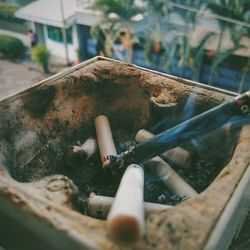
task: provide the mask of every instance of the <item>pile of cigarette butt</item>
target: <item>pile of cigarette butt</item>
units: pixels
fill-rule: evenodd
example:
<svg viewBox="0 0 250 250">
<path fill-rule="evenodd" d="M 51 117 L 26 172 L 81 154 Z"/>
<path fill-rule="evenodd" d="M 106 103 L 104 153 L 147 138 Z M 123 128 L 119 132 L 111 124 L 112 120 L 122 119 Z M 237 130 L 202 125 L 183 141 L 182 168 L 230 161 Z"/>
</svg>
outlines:
<svg viewBox="0 0 250 250">
<path fill-rule="evenodd" d="M 144 202 L 144 167 L 150 169 L 156 176 L 160 178 L 168 189 L 175 194 L 186 199 L 196 196 L 197 192 L 176 173 L 165 160 L 183 168 L 185 168 L 190 164 L 189 159 L 189 152 L 179 147 L 177 147 L 163 153 L 161 157 L 157 156 L 147 161 L 142 165 L 133 163 L 126 167 L 117 191 L 115 198 L 97 195 L 95 193 L 91 193 L 88 200 L 88 215 L 102 219 L 107 219 L 108 227 L 108 236 L 115 242 L 122 245 L 130 245 L 135 243 L 144 233 L 144 217 L 153 212 L 156 212 L 171 208 L 172 206 L 147 202 Z M 117 152 L 113 138 L 111 128 L 107 116 L 101 115 L 95 118 L 96 139 L 92 137 L 87 139 L 82 145 L 71 147 L 68 159 L 69 164 L 75 164 L 80 161 L 90 159 L 99 149 L 103 170 L 109 166 L 109 155 L 116 156 Z M 136 135 L 135 140 L 138 144 L 155 136 L 146 130 L 142 129 Z"/>
</svg>

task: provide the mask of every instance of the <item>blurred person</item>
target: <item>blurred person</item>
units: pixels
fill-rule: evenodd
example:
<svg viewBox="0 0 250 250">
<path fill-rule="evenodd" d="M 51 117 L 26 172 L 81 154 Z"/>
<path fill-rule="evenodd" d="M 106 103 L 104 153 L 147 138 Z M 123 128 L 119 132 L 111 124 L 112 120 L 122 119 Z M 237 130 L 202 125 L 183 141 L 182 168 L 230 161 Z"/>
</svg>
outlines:
<svg viewBox="0 0 250 250">
<path fill-rule="evenodd" d="M 157 70 L 161 69 L 160 68 L 162 57 L 162 56 L 165 51 L 165 49 L 161 41 L 158 41 L 154 43 L 151 48 L 152 52 L 153 65 L 154 64 L 156 68 L 156 70 Z"/>
<path fill-rule="evenodd" d="M 130 37 L 129 37 L 125 31 L 121 31 L 118 38 L 115 42 L 114 47 L 113 45 L 114 57 L 117 59 L 123 61 L 127 63 L 132 63 L 132 45 Z"/>
<path fill-rule="evenodd" d="M 32 49 L 37 43 L 37 36 L 35 32 L 34 32 L 30 29 L 28 32 L 28 38 L 30 42 Z"/>
</svg>

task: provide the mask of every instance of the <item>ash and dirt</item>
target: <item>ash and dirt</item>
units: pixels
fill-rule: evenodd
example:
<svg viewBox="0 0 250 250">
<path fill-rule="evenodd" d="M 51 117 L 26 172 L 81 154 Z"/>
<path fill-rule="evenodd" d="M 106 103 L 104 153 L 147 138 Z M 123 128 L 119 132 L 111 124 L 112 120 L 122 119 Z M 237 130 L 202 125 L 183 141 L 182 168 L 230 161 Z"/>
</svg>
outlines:
<svg viewBox="0 0 250 250">
<path fill-rule="evenodd" d="M 114 197 L 119 184 L 119 180 L 114 180 L 102 170 L 102 167 L 99 154 L 97 153 L 92 158 L 78 166 L 74 167 L 66 165 L 62 173 L 74 181 L 75 185 L 79 188 L 80 194 L 81 211 L 85 214 L 87 214 L 87 200 L 91 192 L 93 192 L 99 195 Z M 193 163 L 193 168 L 189 169 L 183 169 L 177 166 L 171 165 L 181 177 L 184 179 L 199 193 L 205 190 L 209 186 L 219 173 L 229 159 L 224 158 L 226 154 L 222 153 L 216 156 L 216 152 L 210 152 L 210 154 L 214 156 L 213 160 L 209 160 L 210 157 L 206 155 L 207 160 L 197 154 L 199 152 L 194 152 L 192 161 Z M 177 195 L 170 192 L 159 178 L 151 173 L 149 169 L 145 169 L 145 178 L 144 197 L 145 201 L 150 202 L 172 205 L 176 205 L 186 198 Z M 135 141 L 133 141 L 134 135 L 131 138 L 131 134 L 123 130 L 117 130 L 114 134 L 114 139 L 118 149 L 118 153 L 128 150 L 131 146 L 135 145 Z M 91 169 L 91 174 L 86 182 L 86 175 L 83 170 L 87 170 Z M 186 146 L 187 150 L 197 151 L 194 147 Z M 234 147 L 224 149 L 228 152 L 232 151 Z"/>
<path fill-rule="evenodd" d="M 10 104 L 5 104 L 6 110 L 0 114 L 4 125 L 0 126 L 6 133 L 0 134 L 0 140 L 6 141 L 6 148 L 13 144 L 15 150 L 10 150 L 10 154 L 5 161 L 12 177 L 21 182 L 31 182 L 53 174 L 62 174 L 70 178 L 80 190 L 79 202 L 76 206 L 79 211 L 86 214 L 86 200 L 91 192 L 108 196 L 115 196 L 118 184 L 102 171 L 99 154 L 95 155 L 89 160 L 76 167 L 71 167 L 66 164 L 65 158 L 68 147 L 75 145 L 79 142 L 83 143 L 88 137 L 95 136 L 94 119 L 97 115 L 105 114 L 109 117 L 115 142 L 119 154 L 134 145 L 134 136 L 139 129 L 145 128 L 157 133 L 177 124 L 183 120 L 183 110 L 189 95 L 193 91 L 197 92 L 192 116 L 210 108 L 227 99 L 227 96 L 218 95 L 190 87 L 176 86 L 176 82 L 170 80 L 163 82 L 162 78 L 147 74 L 143 75 L 139 71 L 132 68 L 114 67 L 110 67 L 109 63 L 100 62 L 95 65 L 91 65 L 82 70 L 64 78 L 58 82 L 39 87 L 34 91 L 28 92 Z M 193 168 L 185 170 L 172 166 L 191 186 L 199 192 L 205 190 L 231 158 L 237 138 L 238 133 L 227 129 L 218 130 L 195 140 L 185 142 L 182 146 L 193 154 Z M 145 201 L 155 202 L 173 205 L 180 203 L 182 198 L 170 193 L 158 178 L 145 169 Z M 158 107 L 154 109 L 149 97 L 154 97 L 158 103 L 171 103 L 177 104 L 168 106 L 164 111 Z M 171 122 L 157 124 L 167 118 Z M 37 105 L 37 101 L 41 100 L 42 106 Z M 49 100 L 42 100 L 48 95 Z M 221 147 L 222 140 L 224 145 Z M 31 131 L 35 131 L 32 135 Z"/>
</svg>

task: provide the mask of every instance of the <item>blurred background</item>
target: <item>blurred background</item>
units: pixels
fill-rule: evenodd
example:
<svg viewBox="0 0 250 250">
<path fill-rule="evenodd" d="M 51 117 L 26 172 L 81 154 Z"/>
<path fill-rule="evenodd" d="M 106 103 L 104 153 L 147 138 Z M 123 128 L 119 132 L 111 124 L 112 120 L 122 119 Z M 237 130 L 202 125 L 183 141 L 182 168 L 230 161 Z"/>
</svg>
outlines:
<svg viewBox="0 0 250 250">
<path fill-rule="evenodd" d="M 7 94 L 13 93 L 8 81 L 14 82 L 21 88 L 42 78 L 59 71 L 70 65 L 78 63 L 97 55 L 102 55 L 185 78 L 237 92 L 242 92 L 250 88 L 250 0 L 181 0 L 177 1 L 157 0 L 43 0 L 36 1 L 27 0 L 0 0 L 0 59 L 5 61 L 0 63 L 1 75 L 1 89 L 7 91 L 0 94 L 0 98 Z M 15 72 L 22 71 L 19 73 L 11 73 L 15 67 Z"/>
<path fill-rule="evenodd" d="M 0 99 L 24 89 L 40 80 L 97 55 L 105 56 L 188 79 L 240 93 L 250 89 L 250 0 L 179 0 L 175 1 L 161 0 L 43 0 L 36 1 L 28 0 L 0 0 Z M 249 216 L 238 239 L 232 244 L 231 249 L 249 249 L 250 243 L 250 220 Z"/>
</svg>

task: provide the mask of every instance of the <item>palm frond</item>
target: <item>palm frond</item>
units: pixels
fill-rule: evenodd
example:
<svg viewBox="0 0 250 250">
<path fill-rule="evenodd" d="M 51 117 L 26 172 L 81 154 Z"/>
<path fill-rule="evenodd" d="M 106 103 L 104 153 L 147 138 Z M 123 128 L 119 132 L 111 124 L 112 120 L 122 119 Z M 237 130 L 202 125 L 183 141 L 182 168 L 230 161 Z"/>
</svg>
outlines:
<svg viewBox="0 0 250 250">
<path fill-rule="evenodd" d="M 238 1 L 239 0 L 232 0 L 228 1 L 224 0 L 220 0 L 216 2 L 214 1 L 210 2 L 207 4 L 207 8 L 211 10 L 214 13 L 223 16 L 235 19 L 242 21 L 244 21 L 244 17 L 243 13 L 246 11 L 241 4 L 239 6 Z"/>
<path fill-rule="evenodd" d="M 118 15 L 121 19 L 126 20 L 130 20 L 130 18 L 136 14 L 141 13 L 143 10 L 135 5 L 135 0 L 95 0 L 92 6 L 94 9 L 99 10 L 101 11 L 103 15 L 107 17 L 110 13 L 114 13 Z"/>
<path fill-rule="evenodd" d="M 145 0 L 145 1 L 147 4 L 149 11 L 154 12 L 152 13 L 157 13 L 158 16 L 159 14 L 163 16 L 164 15 L 168 14 L 168 12 L 173 8 L 169 6 L 168 1 L 169 0 Z"/>
<path fill-rule="evenodd" d="M 180 45 L 179 54 L 180 58 L 178 63 L 178 67 L 180 68 L 184 68 L 188 62 L 189 61 L 190 53 L 190 44 L 187 36 L 184 36 L 180 38 Z"/>
<path fill-rule="evenodd" d="M 166 50 L 163 56 L 165 67 L 167 71 L 170 71 L 172 63 L 176 55 L 176 53 L 178 45 L 176 42 L 172 42 L 174 43 L 168 44 L 170 45 L 166 47 Z"/>
<path fill-rule="evenodd" d="M 212 69 L 211 67 L 212 74 L 216 71 L 221 64 L 226 59 L 230 56 L 234 54 L 234 52 L 241 48 L 243 48 L 246 46 L 241 45 L 233 48 L 231 48 L 226 50 L 220 53 L 216 56 L 212 65 Z"/>
<path fill-rule="evenodd" d="M 202 38 L 197 46 L 193 49 L 192 48 L 191 55 L 192 59 L 193 57 L 193 62 L 191 66 L 194 68 L 195 68 L 200 64 L 204 54 L 205 46 L 209 39 L 215 35 L 215 33 L 213 32 L 209 32 Z"/>
<path fill-rule="evenodd" d="M 153 44 L 153 40 L 151 39 L 147 39 L 147 40 L 144 46 L 144 56 L 146 60 L 148 63 L 152 63 L 153 61 L 152 48 Z"/>
</svg>

